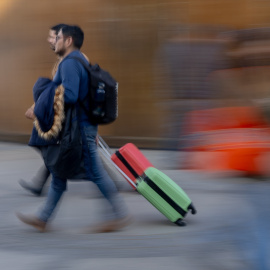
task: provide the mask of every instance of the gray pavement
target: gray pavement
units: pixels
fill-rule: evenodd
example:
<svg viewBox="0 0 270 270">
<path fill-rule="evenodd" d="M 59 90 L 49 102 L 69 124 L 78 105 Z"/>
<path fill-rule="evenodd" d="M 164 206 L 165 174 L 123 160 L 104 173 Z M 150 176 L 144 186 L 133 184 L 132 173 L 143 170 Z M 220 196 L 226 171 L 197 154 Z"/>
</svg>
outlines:
<svg viewBox="0 0 270 270">
<path fill-rule="evenodd" d="M 180 269 L 187 270 L 208 269 L 257 270 L 270 269 L 269 257 L 270 253 L 270 217 L 269 213 L 270 199 L 270 182 L 266 180 L 238 177 L 223 174 L 217 175 L 199 172 L 179 170 L 180 164 L 184 159 L 186 153 L 170 151 L 143 150 L 144 155 L 158 168 L 168 175 L 186 191 L 191 198 L 198 211 L 197 215 L 188 214 L 186 218 L 187 227 L 179 227 L 171 223 L 141 196 L 132 190 L 130 186 L 119 177 L 121 193 L 133 217 L 133 223 L 122 231 L 105 234 L 84 234 L 83 229 L 102 220 L 103 208 L 103 200 L 98 194 L 94 184 L 90 182 L 69 182 L 69 189 L 66 193 L 54 219 L 51 224 L 51 230 L 45 234 L 39 233 L 19 221 L 14 214 L 17 211 L 34 214 L 41 205 L 45 197 L 36 197 L 28 193 L 19 186 L 18 182 L 20 178 L 31 179 L 43 162 L 38 153 L 26 145 L 7 143 L 0 143 L 0 212 L 1 216 L 0 229 L 0 269 L 42 270 L 51 269 L 118 269 Z"/>
</svg>

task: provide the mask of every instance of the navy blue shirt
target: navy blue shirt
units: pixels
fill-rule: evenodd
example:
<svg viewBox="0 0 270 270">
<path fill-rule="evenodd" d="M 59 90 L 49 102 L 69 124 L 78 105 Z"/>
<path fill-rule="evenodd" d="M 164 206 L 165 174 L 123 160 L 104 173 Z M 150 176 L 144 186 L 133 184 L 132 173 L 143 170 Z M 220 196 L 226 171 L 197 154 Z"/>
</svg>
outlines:
<svg viewBox="0 0 270 270">
<path fill-rule="evenodd" d="M 62 84 L 65 90 L 64 93 L 64 99 L 65 103 L 70 104 L 76 104 L 79 109 L 79 119 L 80 123 L 89 123 L 89 120 L 85 112 L 79 105 L 79 100 L 83 101 L 87 95 L 88 91 L 88 73 L 81 63 L 77 60 L 70 57 L 79 57 L 87 63 L 89 63 L 79 50 L 75 50 L 65 57 L 60 63 L 57 71 L 53 79 L 54 82 L 58 85 Z"/>
</svg>

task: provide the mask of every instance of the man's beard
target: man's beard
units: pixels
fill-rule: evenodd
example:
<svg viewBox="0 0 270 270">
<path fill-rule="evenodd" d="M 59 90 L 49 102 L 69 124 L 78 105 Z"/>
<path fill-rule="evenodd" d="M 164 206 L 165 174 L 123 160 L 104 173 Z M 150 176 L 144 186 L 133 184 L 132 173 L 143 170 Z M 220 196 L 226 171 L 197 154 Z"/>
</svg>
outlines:
<svg viewBox="0 0 270 270">
<path fill-rule="evenodd" d="M 66 50 L 67 49 L 63 48 L 58 51 L 54 53 L 58 54 L 57 55 L 61 57 L 65 54 Z"/>
</svg>

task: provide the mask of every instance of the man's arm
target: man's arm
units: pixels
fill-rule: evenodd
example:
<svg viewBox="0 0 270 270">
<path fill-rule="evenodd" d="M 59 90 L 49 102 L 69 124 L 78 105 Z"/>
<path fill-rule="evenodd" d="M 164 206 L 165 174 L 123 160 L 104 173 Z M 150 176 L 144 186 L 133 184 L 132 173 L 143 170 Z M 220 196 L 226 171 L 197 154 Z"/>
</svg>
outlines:
<svg viewBox="0 0 270 270">
<path fill-rule="evenodd" d="M 64 93 L 64 97 L 65 103 L 76 103 L 78 99 L 79 94 L 80 80 L 80 69 L 79 65 L 77 61 L 73 59 L 66 59 L 68 60 L 62 62 L 61 69 L 62 84 L 65 90 Z"/>
</svg>

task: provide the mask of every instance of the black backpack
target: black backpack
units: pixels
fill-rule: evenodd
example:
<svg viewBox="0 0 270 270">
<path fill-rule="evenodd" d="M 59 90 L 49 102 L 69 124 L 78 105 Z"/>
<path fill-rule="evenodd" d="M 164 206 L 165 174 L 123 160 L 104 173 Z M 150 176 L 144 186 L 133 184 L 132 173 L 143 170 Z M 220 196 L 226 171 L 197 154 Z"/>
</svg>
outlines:
<svg viewBox="0 0 270 270">
<path fill-rule="evenodd" d="M 106 71 L 100 68 L 98 64 L 93 65 L 85 63 L 81 58 L 77 57 L 71 57 L 74 59 L 78 60 L 85 68 L 88 72 L 89 77 L 88 88 L 88 94 L 84 100 L 80 102 L 82 106 L 86 112 L 92 124 L 108 124 L 113 122 L 118 116 L 118 82 Z M 89 110 L 84 106 L 85 102 L 89 102 Z"/>
</svg>

